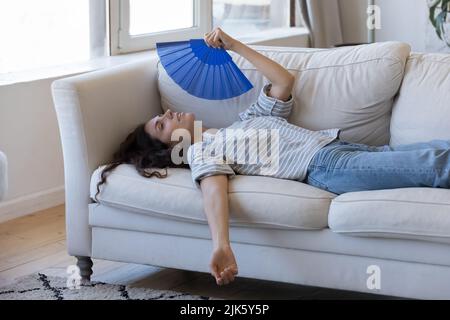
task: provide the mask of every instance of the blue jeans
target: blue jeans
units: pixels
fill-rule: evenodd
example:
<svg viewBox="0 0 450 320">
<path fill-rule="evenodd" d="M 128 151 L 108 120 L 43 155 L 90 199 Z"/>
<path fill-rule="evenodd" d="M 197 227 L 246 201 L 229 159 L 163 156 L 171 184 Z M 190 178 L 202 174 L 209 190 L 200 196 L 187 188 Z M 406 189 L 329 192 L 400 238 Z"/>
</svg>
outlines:
<svg viewBox="0 0 450 320">
<path fill-rule="evenodd" d="M 450 140 L 436 140 L 392 147 L 388 145 L 378 147 L 346 142 L 337 139 L 321 149 L 313 158 L 309 165 L 305 182 L 313 186 L 338 194 L 357 191 L 389 189 L 413 187 L 425 187 L 450 188 Z"/>
</svg>

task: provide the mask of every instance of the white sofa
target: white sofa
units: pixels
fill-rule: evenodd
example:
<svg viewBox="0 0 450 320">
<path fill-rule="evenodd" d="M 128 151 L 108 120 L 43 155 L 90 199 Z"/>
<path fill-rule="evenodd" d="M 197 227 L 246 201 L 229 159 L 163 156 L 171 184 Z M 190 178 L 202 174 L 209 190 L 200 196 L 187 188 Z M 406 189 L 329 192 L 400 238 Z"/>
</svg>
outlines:
<svg viewBox="0 0 450 320">
<path fill-rule="evenodd" d="M 69 254 L 78 257 L 83 276 L 89 279 L 92 258 L 207 272 L 211 249 L 211 240 L 206 218 L 203 212 L 201 191 L 194 186 L 188 169 L 170 169 L 168 179 L 142 178 L 130 165 L 121 165 L 110 175 L 99 196 L 99 203 L 93 202 L 100 171 L 129 132 L 137 126 L 168 107 L 174 110 L 193 110 L 207 127 L 221 127 L 237 120 L 237 114 L 252 103 L 266 81 L 252 65 L 232 52 L 235 61 L 256 87 L 243 96 L 230 100 L 213 102 L 191 97 L 172 82 L 155 58 L 56 81 L 51 85 L 62 139 L 65 167 L 67 242 Z M 242 277 L 413 298 L 450 298 L 450 189 L 411 188 L 348 193 L 338 196 L 300 182 L 253 176 L 238 176 L 230 181 L 230 236 Z M 450 139 L 450 55 L 428 54 L 411 54 L 409 46 L 402 43 L 389 42 L 361 46 L 322 50 L 294 48 L 251 46 L 282 64 L 298 77 L 294 91 L 295 106 L 290 121 L 312 130 L 342 127 L 341 139 L 376 145 L 389 144 L 396 145 L 434 139 Z"/>
</svg>

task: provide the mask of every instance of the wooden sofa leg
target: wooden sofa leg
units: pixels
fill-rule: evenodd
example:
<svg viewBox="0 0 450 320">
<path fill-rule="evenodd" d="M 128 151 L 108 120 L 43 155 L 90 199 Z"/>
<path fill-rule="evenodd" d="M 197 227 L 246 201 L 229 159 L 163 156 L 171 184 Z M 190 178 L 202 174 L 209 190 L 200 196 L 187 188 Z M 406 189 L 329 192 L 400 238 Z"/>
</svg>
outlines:
<svg viewBox="0 0 450 320">
<path fill-rule="evenodd" d="M 89 284 L 91 279 L 91 276 L 93 272 L 92 269 L 93 263 L 90 257 L 86 257 L 76 256 L 77 260 L 77 266 L 79 267 L 80 271 L 81 280 L 81 284 Z"/>
</svg>

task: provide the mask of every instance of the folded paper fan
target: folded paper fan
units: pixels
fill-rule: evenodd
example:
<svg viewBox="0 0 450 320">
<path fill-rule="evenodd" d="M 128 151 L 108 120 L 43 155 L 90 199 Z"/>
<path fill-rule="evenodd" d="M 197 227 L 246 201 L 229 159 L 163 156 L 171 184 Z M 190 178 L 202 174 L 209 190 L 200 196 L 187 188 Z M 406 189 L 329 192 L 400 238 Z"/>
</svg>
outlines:
<svg viewBox="0 0 450 320">
<path fill-rule="evenodd" d="M 169 76 L 182 88 L 192 95 L 201 98 L 211 100 L 223 100 L 239 96 L 245 93 L 254 87 L 233 61 L 232 58 L 225 49 L 209 47 L 203 39 L 192 39 L 187 41 L 157 43 L 157 51 L 161 62 Z"/>
</svg>

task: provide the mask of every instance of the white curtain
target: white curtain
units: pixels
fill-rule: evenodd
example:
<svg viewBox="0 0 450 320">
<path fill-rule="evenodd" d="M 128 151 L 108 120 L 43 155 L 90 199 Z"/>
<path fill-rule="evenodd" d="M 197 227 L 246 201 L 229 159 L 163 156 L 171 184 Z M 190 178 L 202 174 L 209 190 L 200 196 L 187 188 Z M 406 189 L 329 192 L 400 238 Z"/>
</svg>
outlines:
<svg viewBox="0 0 450 320">
<path fill-rule="evenodd" d="M 303 18 L 306 25 L 310 32 L 311 38 L 311 47 L 320 48 L 326 48 L 335 46 L 343 43 L 343 38 L 341 26 L 339 4 L 339 0 L 298 0 Z"/>
</svg>

